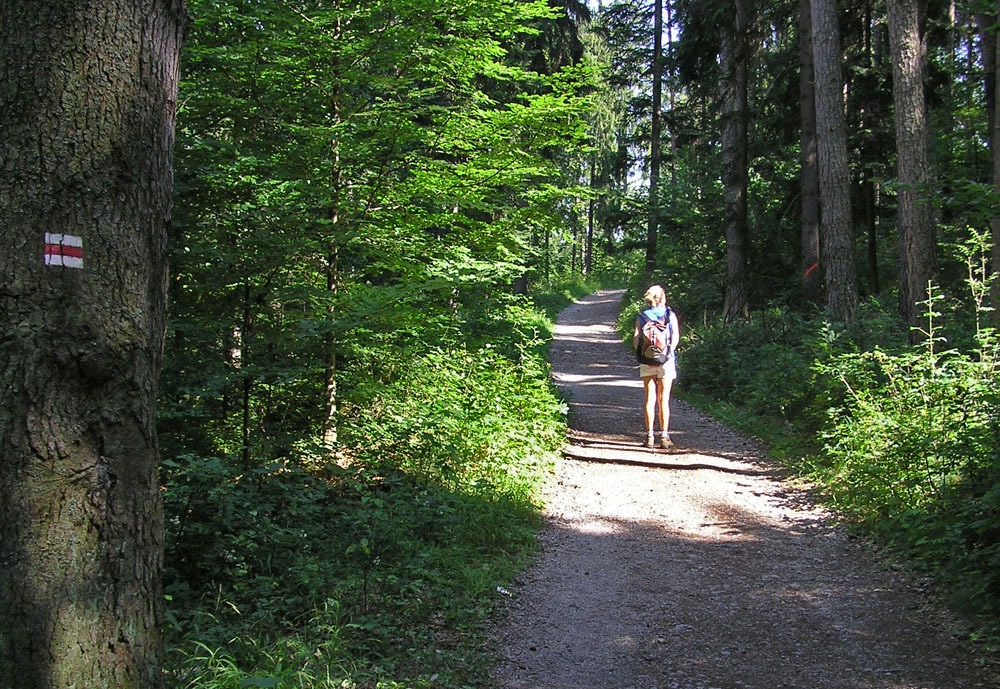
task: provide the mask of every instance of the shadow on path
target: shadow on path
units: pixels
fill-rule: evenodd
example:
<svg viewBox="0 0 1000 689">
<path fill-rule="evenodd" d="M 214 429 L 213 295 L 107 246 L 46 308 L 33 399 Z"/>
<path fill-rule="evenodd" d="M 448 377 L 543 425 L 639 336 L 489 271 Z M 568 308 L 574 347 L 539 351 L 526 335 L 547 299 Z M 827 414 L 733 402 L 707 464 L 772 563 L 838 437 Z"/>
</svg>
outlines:
<svg viewBox="0 0 1000 689">
<path fill-rule="evenodd" d="M 642 418 L 643 388 L 633 353 L 622 341 L 615 329 L 615 320 L 624 294 L 623 290 L 604 290 L 582 299 L 561 313 L 550 352 L 553 382 L 566 397 L 570 408 L 570 429 L 564 454 L 575 459 L 606 462 L 618 461 L 647 467 L 706 468 L 750 475 L 774 474 L 778 470 L 761 465 L 763 449 L 751 440 L 737 436 L 714 420 L 675 398 L 671 402 L 670 434 L 677 447 L 669 451 L 642 447 L 645 436 Z M 682 368 L 676 386 L 683 386 Z"/>
<path fill-rule="evenodd" d="M 545 494 L 546 526 L 540 534 L 540 555 L 511 589 L 506 618 L 495 636 L 499 659 L 492 686 L 498 689 L 965 689 L 1000 686 L 996 673 L 976 666 L 975 658 L 950 629 L 950 621 L 903 572 L 885 565 L 858 540 L 850 538 L 796 487 L 780 479 L 778 470 L 767 465 L 762 448 L 677 400 L 672 405 L 671 434 L 682 449 L 674 453 L 643 448 L 642 393 L 632 356 L 613 330 L 622 291 L 603 291 L 582 300 L 561 313 L 551 354 L 554 381 L 569 398 L 572 431 Z"/>
</svg>

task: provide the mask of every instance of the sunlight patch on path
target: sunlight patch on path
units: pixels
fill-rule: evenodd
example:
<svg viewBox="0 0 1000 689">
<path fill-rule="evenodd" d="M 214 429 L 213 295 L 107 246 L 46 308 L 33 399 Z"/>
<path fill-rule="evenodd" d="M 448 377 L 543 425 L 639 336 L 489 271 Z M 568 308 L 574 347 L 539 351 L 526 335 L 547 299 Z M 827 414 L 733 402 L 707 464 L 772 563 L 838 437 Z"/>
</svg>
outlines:
<svg viewBox="0 0 1000 689">
<path fill-rule="evenodd" d="M 553 373 L 552 378 L 558 383 L 562 383 L 574 385 L 597 385 L 615 387 L 638 388 L 642 388 L 642 384 L 641 380 L 635 379 L 625 379 L 615 376 L 560 373 Z"/>
</svg>

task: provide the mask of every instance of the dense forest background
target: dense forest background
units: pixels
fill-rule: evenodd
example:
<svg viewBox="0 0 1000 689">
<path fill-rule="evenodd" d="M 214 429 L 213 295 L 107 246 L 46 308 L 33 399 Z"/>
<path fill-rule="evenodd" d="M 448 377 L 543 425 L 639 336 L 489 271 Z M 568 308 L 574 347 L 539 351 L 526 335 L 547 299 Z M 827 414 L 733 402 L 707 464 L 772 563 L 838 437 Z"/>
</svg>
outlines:
<svg viewBox="0 0 1000 689">
<path fill-rule="evenodd" d="M 168 685 L 178 687 L 475 687 L 489 667 L 479 643 L 495 597 L 531 553 L 538 512 L 536 490 L 561 443 L 566 411 L 546 380 L 545 349 L 554 313 L 569 300 L 605 283 L 627 286 L 636 298 L 651 281 L 663 284 L 684 325 L 681 393 L 770 442 L 790 467 L 814 480 L 841 515 L 934 572 L 983 638 L 995 638 L 1000 601 L 1000 434 L 993 287 L 996 6 L 972 2 L 673 0 L 583 3 L 571 0 L 190 0 L 178 113 L 169 318 L 159 420 L 167 527 Z M 630 298 L 621 317 L 627 331 L 636 303 Z"/>
</svg>

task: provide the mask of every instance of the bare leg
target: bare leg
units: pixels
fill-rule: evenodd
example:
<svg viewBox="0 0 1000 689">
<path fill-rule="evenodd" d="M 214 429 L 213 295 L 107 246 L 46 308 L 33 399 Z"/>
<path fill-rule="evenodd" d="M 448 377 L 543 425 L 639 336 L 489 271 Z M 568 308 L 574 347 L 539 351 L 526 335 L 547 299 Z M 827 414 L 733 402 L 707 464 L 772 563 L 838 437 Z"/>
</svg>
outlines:
<svg viewBox="0 0 1000 689">
<path fill-rule="evenodd" d="M 659 386 L 656 379 L 653 375 L 642 379 L 644 386 L 645 399 L 644 412 L 644 421 L 647 434 L 651 434 L 654 429 L 654 420 L 656 411 Z"/>
<path fill-rule="evenodd" d="M 658 379 L 657 390 L 660 426 L 661 431 L 665 434 L 669 432 L 670 408 L 670 395 L 672 384 L 672 380 L 662 379 Z"/>
</svg>

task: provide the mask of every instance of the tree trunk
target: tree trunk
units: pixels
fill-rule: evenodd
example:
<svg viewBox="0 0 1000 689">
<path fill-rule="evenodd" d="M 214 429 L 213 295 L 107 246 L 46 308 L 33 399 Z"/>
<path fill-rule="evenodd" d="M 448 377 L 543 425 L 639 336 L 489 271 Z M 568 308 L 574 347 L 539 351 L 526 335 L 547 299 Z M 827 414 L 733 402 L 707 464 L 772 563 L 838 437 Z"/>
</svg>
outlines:
<svg viewBox="0 0 1000 689">
<path fill-rule="evenodd" d="M 876 295 L 881 292 L 881 287 L 878 266 L 878 236 L 877 232 L 879 224 L 878 219 L 878 185 L 874 177 L 871 167 L 865 166 L 862 172 L 863 178 L 861 182 L 861 200 L 864 225 L 867 231 L 866 254 L 867 279 L 869 294 Z"/>
<path fill-rule="evenodd" d="M 996 81 L 995 77 L 998 45 L 995 23 L 1000 15 L 1000 2 L 996 2 L 991 11 L 981 11 L 975 13 L 975 21 L 980 42 L 980 58 L 982 62 L 983 84 L 985 105 L 988 119 L 988 131 L 992 134 L 996 125 L 996 114 L 997 110 L 996 95 Z"/>
<path fill-rule="evenodd" d="M 243 364 L 252 362 L 252 348 L 254 321 L 253 289 L 249 278 L 246 278 L 244 284 L 239 346 L 240 346 L 239 381 L 240 385 L 240 434 L 241 440 L 240 451 L 241 465 L 244 471 L 249 473 L 251 469 L 251 450 L 250 446 L 252 418 L 251 408 L 253 392 L 253 376 L 251 372 L 252 368 Z"/>
<path fill-rule="evenodd" d="M 801 245 L 800 282 L 803 295 L 807 302 L 817 304 L 821 302 L 820 241 L 820 225 L 819 186 L 817 154 L 816 113 L 811 29 L 810 0 L 799 0 L 800 110 L 801 127 L 800 132 L 800 223 Z"/>
<path fill-rule="evenodd" d="M 993 189 L 1000 194 L 1000 88 L 997 84 L 1000 61 L 1000 38 L 995 38 L 994 45 L 996 49 L 992 77 L 994 85 L 993 92 L 995 101 L 990 140 L 991 150 L 993 182 Z M 991 259 L 993 280 L 991 284 L 991 305 L 993 309 L 990 315 L 990 321 L 994 328 L 1000 328 L 1000 216 L 992 221 L 992 246 Z M 1000 17 L 1000 2 L 996 16 Z"/>
<path fill-rule="evenodd" d="M 8 0 L 0 4 L 0 217 L 0 321 L 5 325 L 0 352 L 0 688 L 47 689 L 54 687 L 148 688 L 162 686 L 162 594 L 160 581 L 163 535 L 154 411 L 166 313 L 166 226 L 170 210 L 173 130 L 184 7 L 182 0 L 96 0 L 82 4 L 52 0 Z"/>
<path fill-rule="evenodd" d="M 850 321 L 858 303 L 850 199 L 850 183 L 848 166 L 839 27 L 837 21 L 835 0 L 812 0 L 811 7 L 813 52 L 816 89 L 817 143 L 820 183 L 821 225 L 821 250 L 827 302 L 827 306 L 833 318 L 844 322 Z"/>
<path fill-rule="evenodd" d="M 985 22 L 990 28 L 983 32 L 991 36 L 991 40 L 983 42 L 984 50 L 991 48 L 993 52 L 992 58 L 988 59 L 984 56 L 984 63 L 988 68 L 986 80 L 989 86 L 986 90 L 988 102 L 992 106 L 989 111 L 990 119 L 990 145 L 992 168 L 992 184 L 994 192 L 1000 194 L 1000 115 L 1000 90 L 997 83 L 998 76 L 997 67 L 1000 63 L 1000 31 L 994 22 L 1000 15 L 1000 1 L 993 5 L 994 13 L 988 16 L 993 22 Z M 993 280 L 990 287 L 990 304 L 993 310 L 989 314 L 990 322 L 993 327 L 1000 327 L 1000 217 L 994 217 L 992 221 L 992 248 L 991 257 Z"/>
<path fill-rule="evenodd" d="M 649 195 L 648 222 L 646 243 L 645 276 L 647 281 L 651 279 L 656 269 L 656 250 L 660 216 L 659 199 L 659 184 L 661 157 L 660 145 L 661 133 L 661 107 L 663 66 L 662 43 L 663 21 L 663 0 L 654 0 L 654 42 L 652 62 L 652 103 L 650 149 Z"/>
<path fill-rule="evenodd" d="M 335 318 L 334 307 L 340 282 L 339 269 L 339 236 L 342 221 L 341 208 L 344 183 L 341 161 L 341 142 L 335 135 L 331 143 L 330 208 L 329 212 L 330 236 L 327 243 L 325 261 L 326 288 L 330 304 L 327 314 L 332 322 Z M 338 440 L 338 371 L 337 336 L 331 326 L 325 337 L 326 361 L 324 385 L 322 419 L 322 443 L 325 450 L 330 453 L 336 448 Z M 338 52 L 334 52 L 332 66 L 332 91 L 330 100 L 331 120 L 335 126 L 339 126 L 343 119 L 342 87 L 343 79 L 341 59 Z M 338 11 L 334 39 L 339 42 L 343 40 L 343 28 L 339 12 L 341 3 L 336 2 L 333 7 Z"/>
<path fill-rule="evenodd" d="M 586 232 L 584 252 L 584 262 L 583 271 L 585 276 L 591 276 L 593 267 L 593 244 L 595 217 L 597 199 L 593 195 L 589 200 L 588 205 L 587 227 Z M 597 172 L 596 153 L 591 156 L 590 169 L 590 187 L 592 192 L 596 191 L 597 179 L 596 181 Z"/>
<path fill-rule="evenodd" d="M 748 187 L 747 120 L 747 70 L 746 3 L 742 0 L 735 2 L 735 16 L 731 25 L 724 29 L 721 44 L 722 90 L 722 169 L 724 196 L 725 231 L 727 258 L 726 290 L 724 299 L 723 318 L 727 321 L 749 318 L 747 287 L 747 263 L 746 248 L 748 232 L 747 192 Z"/>
<path fill-rule="evenodd" d="M 878 187 L 879 183 L 872 160 L 879 154 L 865 151 L 862 156 L 865 161 L 861 169 L 860 190 L 861 216 L 866 236 L 866 264 L 868 293 L 874 295 L 879 294 L 881 289 L 878 265 Z M 873 34 L 873 0 L 866 0 L 863 13 L 864 49 L 865 65 L 868 70 L 876 71 L 881 61 L 876 49 Z M 873 131 L 880 126 L 878 115 L 878 95 L 865 88 L 865 94 L 860 106 L 862 111 L 859 126 L 862 131 Z M 863 145 L 866 149 L 871 143 L 871 137 L 867 136 Z"/>
<path fill-rule="evenodd" d="M 934 212 L 930 200 L 931 173 L 928 152 L 929 134 L 924 89 L 925 63 L 920 24 L 920 8 L 910 0 L 887 0 L 890 49 L 892 56 L 897 162 L 899 185 L 897 195 L 900 261 L 900 312 L 911 328 L 911 339 L 921 339 L 920 327 L 925 321 L 927 306 L 920 304 L 928 299 L 928 283 L 933 278 L 935 262 L 934 229 Z"/>
<path fill-rule="evenodd" d="M 327 357 L 324 382 L 323 411 L 322 444 L 327 453 L 334 451 L 338 442 L 338 389 L 337 385 L 338 373 L 337 337 L 332 330 L 324 337 Z M 326 269 L 327 289 L 330 299 L 331 305 L 328 309 L 328 316 L 332 321 L 335 317 L 333 306 L 339 285 L 339 249 L 336 241 L 330 241 L 326 258 Z M 331 218 L 336 221 L 338 217 L 334 213 Z"/>
</svg>

